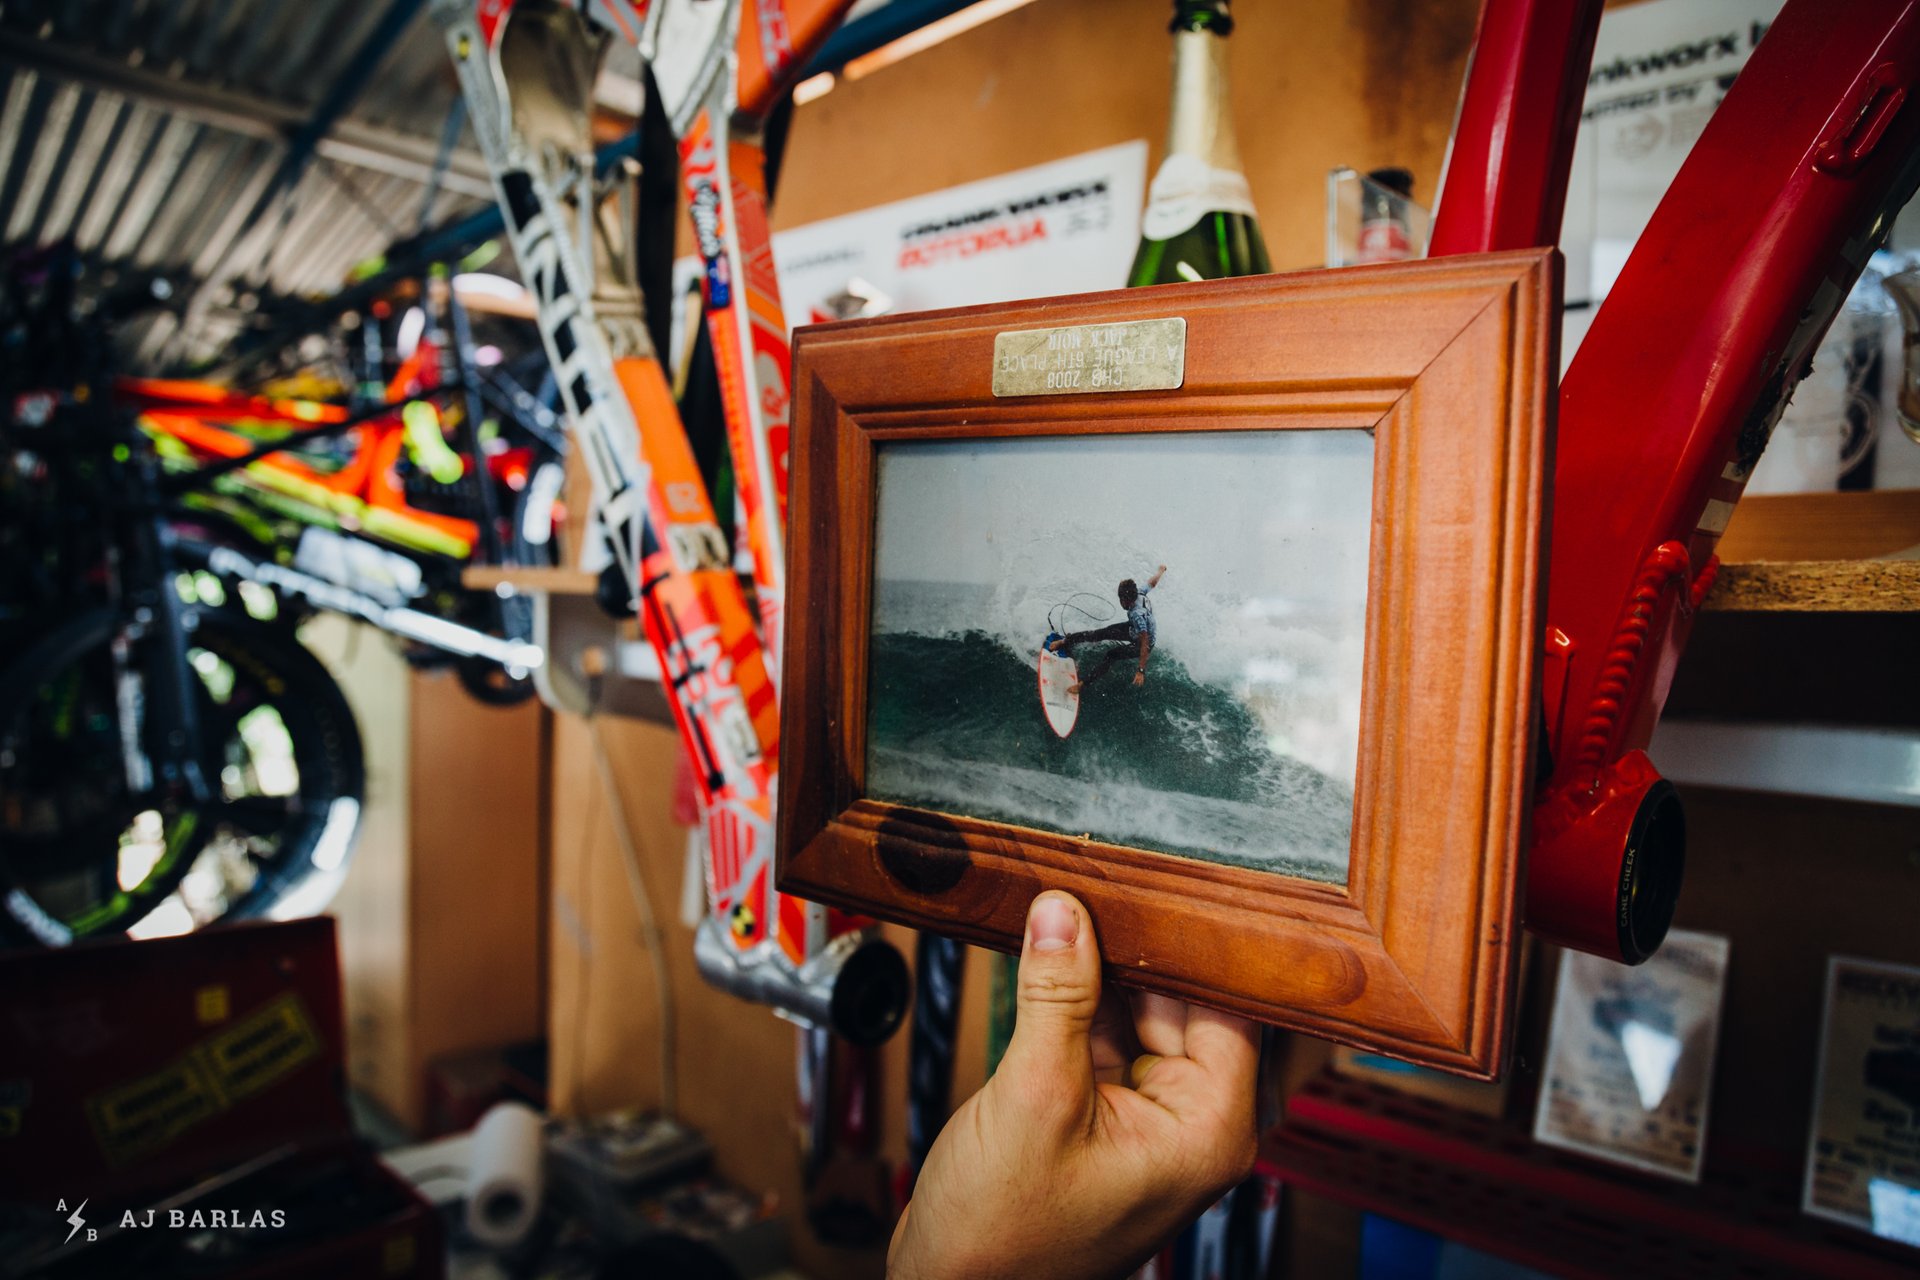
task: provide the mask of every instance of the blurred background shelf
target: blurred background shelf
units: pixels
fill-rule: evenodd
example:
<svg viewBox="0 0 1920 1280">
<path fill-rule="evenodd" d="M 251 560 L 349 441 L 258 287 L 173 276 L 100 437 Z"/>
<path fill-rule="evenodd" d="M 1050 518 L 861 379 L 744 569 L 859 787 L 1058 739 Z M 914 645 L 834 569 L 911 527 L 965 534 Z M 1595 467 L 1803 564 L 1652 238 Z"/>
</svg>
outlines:
<svg viewBox="0 0 1920 1280">
<path fill-rule="evenodd" d="M 1733 613 L 1780 612 L 1809 613 L 1920 613 L 1920 560 L 1814 560 L 1810 561 L 1722 563 L 1702 608 L 1710 611 Z"/>
<path fill-rule="evenodd" d="M 1284 1123 L 1268 1134 L 1261 1151 L 1292 1187 L 1368 1211 L 1381 1213 L 1513 1261 L 1566 1277 L 1673 1277 L 1772 1280 L 1816 1275 L 1846 1280 L 1891 1280 L 1915 1275 L 1915 1252 L 1798 1212 L 1799 1166 L 1766 1149 L 1733 1152 L 1718 1144 L 1700 1186 L 1690 1186 L 1592 1162 L 1534 1144 L 1520 1126 L 1327 1073 L 1314 1078 L 1289 1099 Z"/>
<path fill-rule="evenodd" d="M 1883 491 L 1766 495 L 1744 498 L 1739 505 L 1717 550 L 1722 564 L 1703 609 L 1716 613 L 1920 614 L 1920 490 Z"/>
<path fill-rule="evenodd" d="M 581 570 L 559 567 L 474 565 L 465 569 L 461 576 L 462 584 L 470 589 L 497 590 L 504 586 L 520 593 L 544 593 L 558 595 L 593 595 L 597 587 L 598 575 Z"/>
<path fill-rule="evenodd" d="M 1717 550 L 1724 563 L 1920 558 L 1920 488 L 1898 490 L 1757 495 L 1744 497 L 1736 508 Z"/>
</svg>

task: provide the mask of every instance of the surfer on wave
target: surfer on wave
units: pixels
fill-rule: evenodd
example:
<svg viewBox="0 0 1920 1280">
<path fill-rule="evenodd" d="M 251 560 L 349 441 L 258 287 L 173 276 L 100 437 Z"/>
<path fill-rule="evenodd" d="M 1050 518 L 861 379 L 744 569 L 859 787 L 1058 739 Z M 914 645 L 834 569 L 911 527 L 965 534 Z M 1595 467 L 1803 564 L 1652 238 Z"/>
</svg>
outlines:
<svg viewBox="0 0 1920 1280">
<path fill-rule="evenodd" d="M 1118 584 L 1118 598 L 1127 615 L 1125 619 L 1095 630 L 1068 633 L 1049 642 L 1050 651 L 1070 655 L 1074 647 L 1082 643 L 1116 642 L 1080 680 L 1069 687 L 1068 693 L 1076 694 L 1128 654 L 1138 651 L 1138 667 L 1132 683 L 1137 687 L 1143 685 L 1150 654 L 1156 641 L 1155 620 L 1147 595 L 1158 583 L 1168 567 L 1162 563 L 1142 587 L 1129 578 Z"/>
</svg>

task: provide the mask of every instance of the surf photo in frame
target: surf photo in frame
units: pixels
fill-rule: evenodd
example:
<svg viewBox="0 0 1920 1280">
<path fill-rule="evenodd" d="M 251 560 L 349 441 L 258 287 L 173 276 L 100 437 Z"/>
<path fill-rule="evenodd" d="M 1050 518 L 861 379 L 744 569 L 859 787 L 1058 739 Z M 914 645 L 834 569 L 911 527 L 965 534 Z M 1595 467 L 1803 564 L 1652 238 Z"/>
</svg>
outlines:
<svg viewBox="0 0 1920 1280">
<path fill-rule="evenodd" d="M 1359 722 L 1373 462 L 1371 433 L 1338 430 L 1107 435 L 887 442 L 877 450 L 874 605 L 869 638 L 867 792 L 872 798 L 1341 885 L 1347 880 Z"/>
<path fill-rule="evenodd" d="M 1112 979 L 1474 1077 L 1495 1075 L 1504 1052 L 1520 936 L 1516 897 L 1531 796 L 1559 282 L 1558 256 L 1546 250 L 1112 292 L 805 327 L 795 334 L 789 617 L 777 822 L 780 887 L 808 898 L 1017 952 L 1028 901 L 1048 887 L 1074 892 L 1093 914 Z"/>
</svg>

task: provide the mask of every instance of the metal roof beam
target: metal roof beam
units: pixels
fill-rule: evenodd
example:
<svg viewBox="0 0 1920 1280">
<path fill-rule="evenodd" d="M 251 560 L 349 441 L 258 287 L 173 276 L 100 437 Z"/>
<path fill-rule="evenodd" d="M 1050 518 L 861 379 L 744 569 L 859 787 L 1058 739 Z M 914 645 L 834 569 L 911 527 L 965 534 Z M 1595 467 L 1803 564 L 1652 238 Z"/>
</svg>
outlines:
<svg viewBox="0 0 1920 1280">
<path fill-rule="evenodd" d="M 425 0 L 388 0 L 387 7 L 357 46 L 312 113 L 289 136 L 285 150 L 269 184 L 250 207 L 243 224 L 214 267 L 188 300 L 181 327 L 168 342 L 168 350 L 179 352 L 197 329 L 217 293 L 250 271 L 269 256 L 275 231 L 318 149 L 333 132 L 407 26 L 416 18 Z"/>
<path fill-rule="evenodd" d="M 192 121 L 247 137 L 284 144 L 308 122 L 308 112 L 299 106 L 249 93 L 198 84 L 59 42 L 31 37 L 0 26 L 0 61 L 123 95 Z M 438 139 L 410 135 L 388 127 L 344 118 L 335 120 L 331 132 L 312 143 L 314 153 L 322 158 L 430 185 L 439 150 Z M 441 185 L 446 190 L 489 201 L 494 197 L 485 161 L 476 149 L 460 148 L 452 152 Z"/>
</svg>

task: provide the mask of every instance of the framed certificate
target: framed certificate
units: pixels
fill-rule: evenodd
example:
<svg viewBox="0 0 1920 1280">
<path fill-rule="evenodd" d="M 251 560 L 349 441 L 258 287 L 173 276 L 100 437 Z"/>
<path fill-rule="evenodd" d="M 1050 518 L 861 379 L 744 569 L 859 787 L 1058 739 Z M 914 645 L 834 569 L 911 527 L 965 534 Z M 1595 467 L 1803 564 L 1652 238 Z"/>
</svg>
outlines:
<svg viewBox="0 0 1920 1280">
<path fill-rule="evenodd" d="M 1547 1054 L 1533 1128 L 1536 1141 L 1690 1183 L 1699 1181 L 1729 949 L 1728 938 L 1673 929 L 1659 952 L 1637 968 L 1570 950 L 1562 954 Z"/>
<path fill-rule="evenodd" d="M 1838 956 L 1829 958 L 1821 1046 L 1803 1197 L 1804 1211 L 1920 1247 L 1920 967 Z"/>
</svg>

